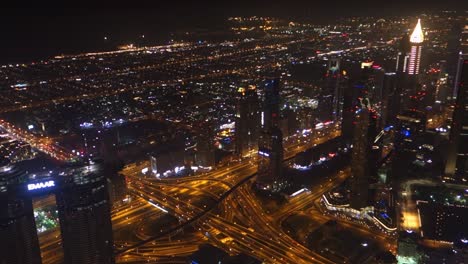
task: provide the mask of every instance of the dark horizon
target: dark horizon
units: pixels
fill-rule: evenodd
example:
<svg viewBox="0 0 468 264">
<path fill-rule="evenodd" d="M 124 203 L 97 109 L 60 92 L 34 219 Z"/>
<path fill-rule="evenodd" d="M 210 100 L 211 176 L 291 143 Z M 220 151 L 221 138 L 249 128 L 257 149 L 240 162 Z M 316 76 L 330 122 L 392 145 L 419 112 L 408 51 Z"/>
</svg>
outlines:
<svg viewBox="0 0 468 264">
<path fill-rule="evenodd" d="M 268 16 L 289 19 L 298 19 L 315 23 L 324 23 L 344 17 L 365 15 L 379 17 L 398 15 L 408 15 L 428 11 L 436 10 L 442 6 L 452 10 L 463 10 L 465 4 L 454 1 L 444 1 L 443 5 L 439 2 L 432 1 L 424 4 L 395 2 L 385 7 L 380 6 L 374 1 L 358 1 L 351 4 L 346 1 L 334 1 L 333 6 L 328 6 L 300 1 L 286 5 L 274 1 L 263 5 L 258 3 L 250 4 L 213 4 L 203 3 L 181 5 L 166 3 L 149 8 L 104 8 L 100 7 L 92 8 L 5 8 L 0 19 L 0 31 L 2 35 L 2 41 L 0 45 L 0 63 L 15 63 L 46 59 L 55 55 L 115 49 L 117 45 L 131 43 L 137 41 L 141 35 L 145 35 L 144 45 L 148 45 L 166 43 L 170 38 L 170 33 L 185 30 L 189 31 L 199 28 L 206 28 L 223 27 L 225 19 L 230 16 Z M 106 35 L 108 40 L 104 41 Z"/>
</svg>

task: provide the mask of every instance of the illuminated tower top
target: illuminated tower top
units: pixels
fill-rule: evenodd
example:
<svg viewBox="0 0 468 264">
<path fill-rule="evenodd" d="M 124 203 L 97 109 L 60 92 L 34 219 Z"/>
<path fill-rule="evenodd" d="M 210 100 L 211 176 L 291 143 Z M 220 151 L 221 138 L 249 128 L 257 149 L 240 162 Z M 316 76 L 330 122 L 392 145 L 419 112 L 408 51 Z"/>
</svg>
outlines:
<svg viewBox="0 0 468 264">
<path fill-rule="evenodd" d="M 424 35 L 422 30 L 421 23 L 420 19 L 419 18 L 416 26 L 413 32 L 410 37 L 410 42 L 416 44 L 422 43 L 424 40 Z"/>
</svg>

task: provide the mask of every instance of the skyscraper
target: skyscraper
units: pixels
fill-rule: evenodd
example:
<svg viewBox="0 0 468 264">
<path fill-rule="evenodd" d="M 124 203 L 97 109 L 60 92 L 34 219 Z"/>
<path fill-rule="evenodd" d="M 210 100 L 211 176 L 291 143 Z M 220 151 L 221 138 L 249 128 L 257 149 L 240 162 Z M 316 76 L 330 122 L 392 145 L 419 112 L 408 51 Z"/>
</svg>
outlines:
<svg viewBox="0 0 468 264">
<path fill-rule="evenodd" d="M 65 263 L 109 264 L 114 263 L 112 227 L 110 213 L 110 204 L 108 195 L 106 178 L 99 164 L 90 162 L 90 164 L 84 167 L 75 168 L 69 171 L 65 176 L 65 186 L 58 191 L 56 195 L 57 205 L 60 220 L 60 224 Z"/>
<path fill-rule="evenodd" d="M 268 130 L 263 130 L 260 137 L 259 142 L 258 155 L 259 153 L 257 184 L 261 189 L 274 191 L 281 188 L 282 180 L 282 169 L 283 157 L 284 157 L 282 141 L 283 139 L 281 131 L 278 127 L 275 126 Z"/>
<path fill-rule="evenodd" d="M 200 123 L 197 129 L 196 144 L 196 149 L 195 160 L 197 165 L 208 168 L 215 165 L 215 156 L 214 133 L 214 126 L 212 120 L 208 120 Z"/>
<path fill-rule="evenodd" d="M 409 36 L 406 33 L 401 39 L 398 48 L 398 53 L 396 59 L 396 72 L 398 73 L 402 73 L 407 71 L 408 65 L 409 56 L 410 48 Z"/>
<path fill-rule="evenodd" d="M 467 111 L 468 107 L 467 103 L 468 91 L 467 87 L 468 77 L 468 54 L 461 54 L 459 60 L 456 79 L 457 85 L 455 106 L 453 114 L 451 128 L 450 127 L 449 143 L 447 159 L 445 170 L 445 176 L 453 179 L 462 180 L 466 180 L 468 165 L 468 115 Z"/>
<path fill-rule="evenodd" d="M 371 154 L 373 138 L 375 138 L 376 130 L 376 116 L 369 108 L 369 104 L 366 98 L 361 100 L 361 105 L 357 111 L 356 110 L 353 141 L 352 158 L 351 169 L 352 167 L 351 190 L 351 206 L 356 209 L 366 207 L 368 199 L 369 179 L 373 167 Z"/>
<path fill-rule="evenodd" d="M 0 242 L 0 264 L 34 264 L 41 263 L 41 259 L 36 227 L 33 213 L 33 209 L 31 197 L 22 192 L 18 186 L 23 186 L 27 179 L 26 173 L 15 166 L 5 159 L 0 159 Z"/>
<path fill-rule="evenodd" d="M 271 78 L 266 81 L 265 86 L 265 94 L 263 110 L 262 114 L 261 119 L 262 128 L 266 129 L 270 129 L 272 127 L 278 126 L 279 117 L 280 111 L 280 78 Z"/>
<path fill-rule="evenodd" d="M 258 135 L 260 127 L 260 122 L 259 103 L 256 86 L 249 84 L 248 88 L 240 87 L 238 90 L 235 121 L 236 128 L 235 133 L 235 138 L 236 142 L 235 147 L 235 152 L 239 155 L 244 156 L 251 150 L 257 147 L 258 139 Z"/>
<path fill-rule="evenodd" d="M 397 85 L 397 74 L 393 72 L 388 72 L 390 73 L 385 73 L 383 83 L 382 93 L 381 110 L 381 123 L 383 127 L 394 124 L 396 117 L 399 112 L 400 104 L 400 92 Z"/>
<path fill-rule="evenodd" d="M 265 96 L 263 113 L 262 118 L 262 123 L 263 127 L 259 137 L 258 150 L 259 157 L 258 161 L 257 186 L 262 189 L 266 190 L 275 191 L 280 189 L 283 183 L 282 179 L 283 145 L 282 144 L 283 136 L 279 126 L 279 105 L 280 101 L 279 86 L 279 78 L 275 78 L 267 81 L 265 88 Z"/>
<path fill-rule="evenodd" d="M 330 58 L 328 61 L 327 71 L 325 79 L 325 87 L 323 96 L 321 96 L 321 101 L 319 101 L 320 107 L 320 111 L 325 111 L 327 115 L 323 115 L 322 120 L 341 120 L 343 109 L 343 103 L 344 91 L 346 83 L 346 72 L 341 70 L 341 59 L 337 58 Z M 332 100 L 327 100 L 328 97 Z"/>
<path fill-rule="evenodd" d="M 407 71 L 409 75 L 418 75 L 420 70 L 420 66 L 422 49 L 422 44 L 424 40 L 424 35 L 422 30 L 421 23 L 420 19 L 419 18 L 416 26 L 413 31 L 413 32 L 410 37 L 410 52 L 409 56 L 408 69 Z"/>
</svg>

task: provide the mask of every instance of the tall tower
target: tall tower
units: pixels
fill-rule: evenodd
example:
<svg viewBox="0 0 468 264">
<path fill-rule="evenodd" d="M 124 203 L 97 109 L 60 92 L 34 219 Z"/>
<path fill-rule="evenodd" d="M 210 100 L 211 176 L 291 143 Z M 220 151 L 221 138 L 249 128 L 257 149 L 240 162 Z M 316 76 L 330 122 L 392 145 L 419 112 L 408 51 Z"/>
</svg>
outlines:
<svg viewBox="0 0 468 264">
<path fill-rule="evenodd" d="M 369 183 L 369 178 L 375 164 L 373 164 L 372 151 L 372 143 L 376 133 L 376 117 L 374 112 L 369 107 L 369 102 L 365 99 L 361 99 L 361 105 L 355 115 L 353 143 L 351 169 L 352 167 L 351 190 L 351 206 L 356 209 L 359 209 L 367 206 Z"/>
<path fill-rule="evenodd" d="M 90 164 L 90 165 L 70 170 L 68 175 L 66 175 L 67 186 L 56 193 L 57 206 L 59 213 L 61 231 L 64 253 L 65 263 L 78 264 L 78 263 L 101 264 L 110 264 L 114 263 L 113 250 L 113 240 L 111 219 L 110 212 L 110 203 L 107 188 L 107 182 L 101 168 L 98 164 Z"/>
<path fill-rule="evenodd" d="M 468 87 L 468 54 L 461 54 L 459 60 L 456 79 L 457 83 L 455 107 L 453 114 L 449 138 L 449 144 L 447 160 L 445 170 L 445 175 L 450 178 L 460 180 L 466 180 L 468 167 L 468 111 L 467 113 L 468 106 L 467 102 L 468 92 L 467 85 Z"/>
<path fill-rule="evenodd" d="M 235 122 L 236 129 L 235 132 L 235 141 L 236 139 L 235 150 L 236 154 L 243 156 L 247 154 L 252 149 L 256 148 L 258 141 L 259 126 L 260 122 L 259 107 L 258 94 L 257 96 L 256 86 L 250 84 L 247 88 L 240 87 L 237 92 L 238 93 L 237 100 Z"/>
<path fill-rule="evenodd" d="M 212 120 L 208 120 L 200 123 L 198 128 L 196 129 L 198 133 L 196 139 L 196 153 L 195 158 L 197 165 L 204 167 L 211 167 L 215 166 L 216 160 L 215 160 L 214 129 L 214 124 Z"/>
<path fill-rule="evenodd" d="M 398 73 L 402 73 L 407 71 L 409 58 L 410 46 L 409 36 L 406 33 L 401 39 L 398 48 L 398 53 L 396 59 L 396 72 Z"/>
<path fill-rule="evenodd" d="M 330 58 L 328 61 L 327 71 L 325 81 L 325 94 L 320 98 L 323 100 L 320 102 L 325 109 L 321 109 L 328 112 L 329 118 L 324 118 L 326 119 L 341 120 L 343 111 L 343 100 L 346 81 L 346 72 L 341 70 L 341 60 L 338 58 Z M 331 95 L 331 101 L 322 101 L 324 100 Z"/>
<path fill-rule="evenodd" d="M 262 113 L 262 122 L 263 128 L 260 134 L 258 146 L 258 153 L 259 157 L 258 162 L 257 186 L 262 189 L 272 191 L 276 191 L 280 189 L 283 183 L 282 179 L 283 145 L 282 144 L 283 136 L 281 131 L 279 128 L 279 111 L 280 107 L 279 78 L 275 78 L 267 81 L 265 88 L 265 98 L 264 109 Z"/>
<path fill-rule="evenodd" d="M 422 44 L 424 40 L 424 35 L 422 30 L 421 23 L 420 19 L 419 18 L 417 24 L 410 37 L 410 51 L 409 58 L 408 67 L 407 71 L 409 75 L 418 75 L 420 70 L 420 65 L 422 49 Z"/>
<path fill-rule="evenodd" d="M 282 169 L 283 157 L 284 157 L 282 141 L 283 139 L 281 130 L 275 126 L 268 130 L 262 131 L 259 142 L 258 154 L 259 154 L 258 168 L 257 185 L 262 189 L 267 190 L 274 191 L 281 188 L 282 180 Z"/>
<path fill-rule="evenodd" d="M 33 207 L 31 197 L 21 191 L 17 187 L 22 185 L 27 179 L 26 173 L 13 165 L 7 159 L 0 159 L 0 242 L 0 264 L 41 264 L 41 259 L 40 250 L 35 222 L 33 212 Z"/>
<path fill-rule="evenodd" d="M 264 129 L 269 129 L 272 127 L 278 126 L 280 107 L 280 78 L 271 78 L 266 81 L 265 88 L 265 97 L 264 104 L 261 121 L 262 127 Z"/>
</svg>

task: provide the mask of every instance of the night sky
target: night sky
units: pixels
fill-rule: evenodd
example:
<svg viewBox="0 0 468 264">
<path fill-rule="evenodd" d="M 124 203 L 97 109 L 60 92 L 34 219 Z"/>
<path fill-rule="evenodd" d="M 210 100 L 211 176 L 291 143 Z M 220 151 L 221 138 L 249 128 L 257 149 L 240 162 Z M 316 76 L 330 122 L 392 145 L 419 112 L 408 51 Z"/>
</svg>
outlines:
<svg viewBox="0 0 468 264">
<path fill-rule="evenodd" d="M 42 4 L 25 8 L 18 5 L 0 9 L 0 63 L 28 61 L 39 59 L 62 53 L 75 53 L 83 51 L 104 50 L 114 48 L 116 44 L 130 43 L 144 33 L 147 42 L 154 43 L 166 41 L 170 38 L 169 33 L 178 30 L 190 30 L 194 28 L 208 28 L 216 25 L 220 27 L 224 18 L 234 15 L 258 15 L 302 19 L 306 18 L 314 22 L 326 22 L 342 16 L 359 15 L 369 15 L 382 16 L 400 14 L 409 14 L 434 9 L 468 10 L 468 1 L 458 0 L 430 1 L 409 1 L 394 0 L 386 2 L 361 0 L 349 1 L 340 0 L 330 1 L 293 1 L 273 1 L 235 1 L 219 1 L 215 3 L 206 1 L 194 1 L 190 3 L 178 1 L 163 4 L 139 5 L 135 2 L 134 7 L 129 7 L 113 2 L 107 2 L 109 7 L 102 3 L 98 6 L 70 8 L 51 6 L 47 7 Z M 104 42 L 104 36 L 108 36 L 109 40 Z"/>
</svg>

